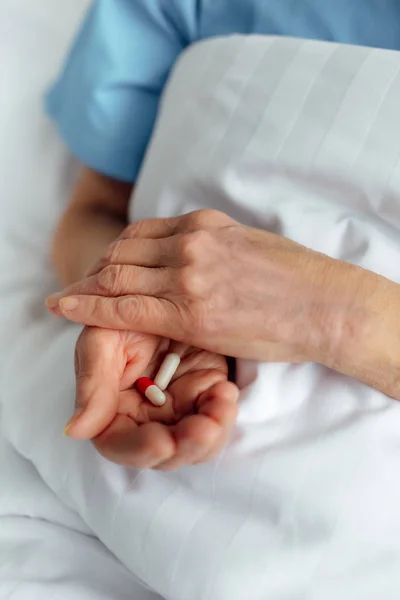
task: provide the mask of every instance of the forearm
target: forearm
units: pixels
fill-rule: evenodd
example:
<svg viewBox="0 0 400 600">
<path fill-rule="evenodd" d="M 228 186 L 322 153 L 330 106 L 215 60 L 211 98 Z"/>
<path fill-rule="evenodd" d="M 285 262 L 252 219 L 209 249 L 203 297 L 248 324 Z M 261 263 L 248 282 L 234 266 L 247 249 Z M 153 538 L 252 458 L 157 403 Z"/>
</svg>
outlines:
<svg viewBox="0 0 400 600">
<path fill-rule="evenodd" d="M 394 398 L 400 400 L 400 286 L 374 273 L 349 265 L 335 261 L 329 294 L 330 299 L 326 304 L 326 311 L 322 311 L 315 321 L 319 321 L 313 331 L 318 331 L 314 339 L 314 348 L 321 357 L 323 364 L 343 374 L 353 377 Z"/>
<path fill-rule="evenodd" d="M 62 286 L 67 286 L 82 279 L 88 271 L 102 255 L 109 244 L 117 238 L 126 226 L 126 222 L 116 216 L 101 212 L 89 207 L 78 210 L 74 210 L 66 213 L 59 225 L 53 240 L 52 257 L 55 270 Z"/>
<path fill-rule="evenodd" d="M 127 225 L 129 200 L 132 192 L 132 185 L 123 183 L 112 179 L 84 167 L 78 181 L 70 202 L 60 221 L 53 239 L 52 250 L 52 258 L 53 264 L 62 286 L 67 286 L 82 279 L 90 268 L 95 264 L 109 244 L 115 240 Z"/>
</svg>

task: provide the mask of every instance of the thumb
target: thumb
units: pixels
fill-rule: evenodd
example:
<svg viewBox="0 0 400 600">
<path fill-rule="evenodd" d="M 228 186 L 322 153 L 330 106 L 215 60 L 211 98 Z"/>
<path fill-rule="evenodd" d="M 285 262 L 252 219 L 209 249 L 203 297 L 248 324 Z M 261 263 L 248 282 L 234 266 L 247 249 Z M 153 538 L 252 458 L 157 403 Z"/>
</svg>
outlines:
<svg viewBox="0 0 400 600">
<path fill-rule="evenodd" d="M 99 327 L 107 329 L 131 331 L 155 335 L 185 342 L 185 329 L 182 317 L 182 312 L 169 300 L 149 296 L 135 295 L 112 298 L 100 296 L 79 295 L 60 299 L 59 308 L 62 315 L 71 321 L 85 325 Z"/>
<path fill-rule="evenodd" d="M 76 406 L 74 415 L 65 428 L 64 433 L 69 437 L 77 439 L 91 439 L 97 436 L 109 426 L 115 417 L 118 405 L 120 377 L 124 367 L 118 364 L 119 358 L 115 342 L 116 332 L 90 328 L 85 328 L 77 342 L 75 353 L 76 396 Z"/>
</svg>

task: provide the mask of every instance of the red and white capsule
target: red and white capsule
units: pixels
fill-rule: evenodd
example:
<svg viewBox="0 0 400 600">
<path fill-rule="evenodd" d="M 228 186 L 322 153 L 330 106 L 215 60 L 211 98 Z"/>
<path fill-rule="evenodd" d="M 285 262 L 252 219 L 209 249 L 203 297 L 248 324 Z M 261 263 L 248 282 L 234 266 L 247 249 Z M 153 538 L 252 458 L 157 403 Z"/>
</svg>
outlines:
<svg viewBox="0 0 400 600">
<path fill-rule="evenodd" d="M 136 381 L 136 386 L 139 392 L 149 400 L 154 406 L 159 407 L 163 406 L 166 401 L 166 397 L 163 391 L 159 389 L 151 379 L 146 377 L 142 377 Z"/>
</svg>

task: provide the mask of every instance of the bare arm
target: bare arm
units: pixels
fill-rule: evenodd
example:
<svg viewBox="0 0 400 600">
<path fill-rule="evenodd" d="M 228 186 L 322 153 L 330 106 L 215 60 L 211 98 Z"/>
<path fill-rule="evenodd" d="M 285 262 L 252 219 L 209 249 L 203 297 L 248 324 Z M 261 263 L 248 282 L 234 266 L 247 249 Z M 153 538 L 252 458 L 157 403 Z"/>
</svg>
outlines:
<svg viewBox="0 0 400 600">
<path fill-rule="evenodd" d="M 340 372 L 353 377 L 400 401 L 400 285 L 371 272 L 355 268 L 352 277 L 348 277 L 347 290 L 343 295 L 343 317 L 340 321 L 341 325 L 338 332 L 335 327 L 331 327 L 331 334 L 327 344 L 320 345 L 327 349 L 325 364 Z M 351 287 L 353 288 L 353 306 L 346 306 L 345 299 Z M 336 318 L 334 310 L 328 323 Z M 343 264 L 342 270 L 347 266 Z"/>
<path fill-rule="evenodd" d="M 59 223 L 52 244 L 52 260 L 62 286 L 66 286 L 82 279 L 86 273 L 101 256 L 107 246 L 119 236 L 127 224 L 129 199 L 132 191 L 132 186 L 115 180 L 85 168 L 78 181 L 70 202 Z"/>
<path fill-rule="evenodd" d="M 214 352 L 249 359 L 270 360 L 276 347 L 278 356 L 283 359 L 286 347 L 307 361 L 316 362 L 359 380 L 400 401 L 400 285 L 372 272 L 312 251 L 281 236 L 246 227 L 215 211 L 200 211 L 172 219 L 146 221 L 127 229 L 124 245 L 113 253 L 112 260 L 117 276 L 108 280 L 109 289 L 107 294 L 107 278 L 99 284 L 100 273 L 95 277 L 72 286 L 63 292 L 64 299 L 59 305 L 60 297 L 50 299 L 50 306 L 71 320 L 83 324 L 114 329 L 134 330 L 159 335 Z M 132 269 L 126 258 L 131 252 L 133 264 L 147 264 L 146 271 L 138 278 L 132 276 Z M 157 225 L 158 239 L 150 239 L 148 234 Z M 162 259 L 164 269 L 156 269 Z M 142 243 L 142 237 L 147 237 L 146 247 Z"/>
</svg>

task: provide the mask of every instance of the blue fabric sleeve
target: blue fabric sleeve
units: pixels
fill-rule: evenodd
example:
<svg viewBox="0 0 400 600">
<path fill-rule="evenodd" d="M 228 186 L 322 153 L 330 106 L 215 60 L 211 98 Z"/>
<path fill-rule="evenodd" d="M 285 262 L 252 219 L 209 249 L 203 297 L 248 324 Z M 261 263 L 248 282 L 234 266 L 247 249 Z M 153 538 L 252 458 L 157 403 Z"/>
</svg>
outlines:
<svg viewBox="0 0 400 600">
<path fill-rule="evenodd" d="M 46 97 L 46 107 L 50 116 L 56 123 L 62 137 L 74 155 L 86 166 L 117 179 L 130 182 L 135 181 L 155 122 L 161 93 L 169 73 L 178 56 L 186 46 L 197 38 L 197 0 L 94 0 L 75 41 L 60 76 Z"/>
</svg>

